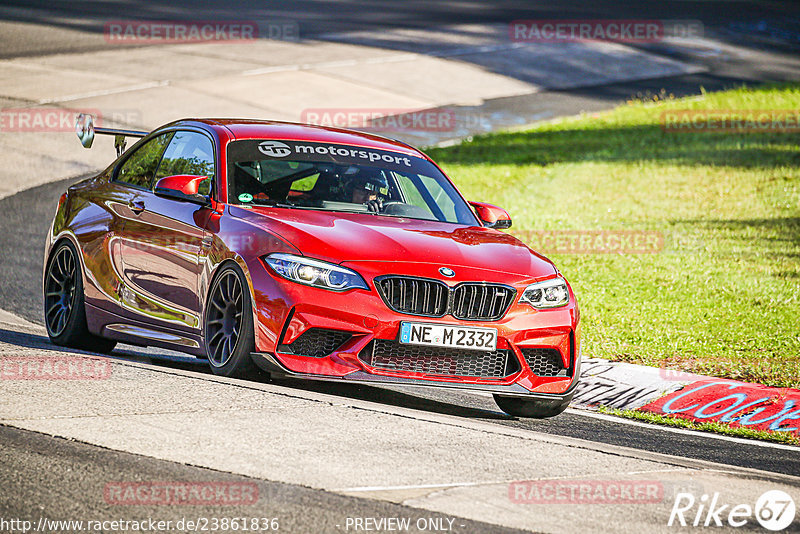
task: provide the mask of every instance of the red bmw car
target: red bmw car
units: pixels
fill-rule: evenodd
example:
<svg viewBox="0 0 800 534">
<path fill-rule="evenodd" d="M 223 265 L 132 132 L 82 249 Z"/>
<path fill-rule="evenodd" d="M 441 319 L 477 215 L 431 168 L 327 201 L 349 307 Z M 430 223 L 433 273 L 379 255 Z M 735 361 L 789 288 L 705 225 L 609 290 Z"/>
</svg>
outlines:
<svg viewBox="0 0 800 534">
<path fill-rule="evenodd" d="M 401 142 L 358 132 L 299 124 L 246 120 L 179 120 L 148 133 L 95 128 L 90 117 L 80 115 L 77 129 L 84 146 L 91 146 L 95 133 L 116 135 L 118 159 L 98 175 L 71 186 L 60 199 L 47 243 L 43 281 L 45 324 L 53 343 L 108 353 L 118 342 L 174 349 L 207 359 L 215 374 L 240 377 L 259 367 L 271 375 L 394 385 L 449 387 L 492 393 L 501 409 L 515 416 L 548 417 L 566 410 L 578 382 L 580 357 L 579 310 L 570 286 L 551 262 L 502 230 L 512 224 L 505 210 L 483 203 L 466 201 L 443 171 L 425 154 Z M 125 151 L 125 137 L 142 138 Z"/>
</svg>

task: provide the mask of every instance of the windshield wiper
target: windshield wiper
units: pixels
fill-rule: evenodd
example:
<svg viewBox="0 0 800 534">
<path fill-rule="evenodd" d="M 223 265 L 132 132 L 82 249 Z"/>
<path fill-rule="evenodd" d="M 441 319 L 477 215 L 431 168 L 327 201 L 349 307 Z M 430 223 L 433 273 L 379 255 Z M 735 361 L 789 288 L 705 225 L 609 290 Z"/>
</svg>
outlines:
<svg viewBox="0 0 800 534">
<path fill-rule="evenodd" d="M 365 210 L 346 209 L 332 208 L 312 208 L 322 211 L 334 212 L 343 213 L 352 213 L 372 215 L 378 215 L 377 213 Z"/>
<path fill-rule="evenodd" d="M 292 208 L 296 208 L 297 206 L 288 202 L 269 199 L 253 199 L 252 204 L 255 205 L 261 205 L 271 207 Z"/>
</svg>

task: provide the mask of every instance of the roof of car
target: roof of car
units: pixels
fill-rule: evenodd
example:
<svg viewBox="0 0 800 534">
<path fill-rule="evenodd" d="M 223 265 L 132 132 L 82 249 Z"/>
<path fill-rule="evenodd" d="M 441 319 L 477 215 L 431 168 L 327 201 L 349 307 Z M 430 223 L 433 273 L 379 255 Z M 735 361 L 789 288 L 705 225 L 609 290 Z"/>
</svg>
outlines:
<svg viewBox="0 0 800 534">
<path fill-rule="evenodd" d="M 191 123 L 203 123 L 216 130 L 221 136 L 225 136 L 229 140 L 252 139 L 269 139 L 293 141 L 302 141 L 350 145 L 381 150 L 388 150 L 416 156 L 424 156 L 421 152 L 402 142 L 376 135 L 344 129 L 306 124 L 276 121 L 243 119 L 205 119 L 185 119 L 171 124 L 176 125 Z"/>
</svg>

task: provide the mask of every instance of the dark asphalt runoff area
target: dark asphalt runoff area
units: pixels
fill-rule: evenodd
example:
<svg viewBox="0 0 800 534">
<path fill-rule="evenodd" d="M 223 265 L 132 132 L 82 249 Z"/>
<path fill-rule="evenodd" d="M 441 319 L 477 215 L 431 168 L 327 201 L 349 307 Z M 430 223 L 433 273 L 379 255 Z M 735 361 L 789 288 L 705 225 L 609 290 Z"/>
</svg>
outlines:
<svg viewBox="0 0 800 534">
<path fill-rule="evenodd" d="M 77 528 L 54 529 L 54 521 L 138 521 L 173 522 L 167 532 L 194 531 L 185 526 L 189 521 L 208 526 L 210 532 L 233 532 L 233 528 L 210 529 L 214 520 L 239 518 L 249 524 L 256 518 L 259 526 L 267 524 L 277 527 L 266 531 L 301 533 L 324 533 L 347 532 L 347 518 L 407 518 L 411 527 L 407 532 L 421 532 L 416 527 L 418 521 L 434 517 L 453 520 L 454 533 L 510 533 L 522 531 L 375 500 L 351 497 L 295 485 L 265 481 L 111 450 L 83 443 L 0 425 L 0 486 L 4 495 L 0 499 L 0 518 L 28 521 L 37 526 L 43 517 L 51 527 L 42 532 L 78 532 Z M 187 488 L 224 487 L 233 489 L 225 494 L 213 493 L 218 505 L 131 504 L 125 500 L 123 489 L 151 481 L 167 482 L 175 487 L 185 482 Z M 133 529 L 115 528 L 109 523 L 103 532 L 119 532 Z M 227 498 L 248 504 L 222 504 Z"/>
<path fill-rule="evenodd" d="M 800 7 L 797 2 L 769 0 L 742 1 L 732 0 L 703 1 L 665 0 L 661 1 L 573 0 L 566 2 L 510 0 L 445 0 L 434 2 L 419 0 L 328 1 L 324 0 L 208 0 L 201 2 L 190 0 L 173 0 L 98 2 L 59 0 L 4 0 L 0 9 L 0 21 L 26 23 L 23 27 L 5 29 L 0 38 L 4 42 L 0 57 L 8 57 L 97 50 L 106 46 L 102 35 L 104 24 L 112 20 L 209 21 L 250 20 L 255 21 L 289 21 L 298 23 L 301 39 L 311 39 L 333 33 L 403 28 L 424 28 L 455 24 L 505 23 L 523 19 L 554 20 L 573 19 L 645 19 L 698 20 L 707 28 L 717 30 L 733 42 L 772 43 L 777 41 L 800 47 Z"/>
</svg>

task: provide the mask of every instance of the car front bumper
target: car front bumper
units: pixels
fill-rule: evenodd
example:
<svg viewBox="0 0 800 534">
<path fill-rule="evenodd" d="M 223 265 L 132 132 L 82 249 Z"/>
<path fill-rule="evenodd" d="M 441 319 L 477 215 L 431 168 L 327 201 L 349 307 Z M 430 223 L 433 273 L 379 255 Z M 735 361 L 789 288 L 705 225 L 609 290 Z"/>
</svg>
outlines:
<svg viewBox="0 0 800 534">
<path fill-rule="evenodd" d="M 256 320 L 256 351 L 251 355 L 256 364 L 273 375 L 398 386 L 427 386 L 478 391 L 507 396 L 521 396 L 550 400 L 569 400 L 577 386 L 580 363 L 580 333 L 578 309 L 570 289 L 570 304 L 559 309 L 535 310 L 518 300 L 525 286 L 535 280 L 518 277 L 510 280 L 507 273 L 470 272 L 465 268 L 458 268 L 464 277 L 447 283 L 477 280 L 514 286 L 518 293 L 504 316 L 496 321 L 462 321 L 449 315 L 434 318 L 405 314 L 390 310 L 379 294 L 372 280 L 387 270 L 385 262 L 369 273 L 371 265 L 360 264 L 357 269 L 370 286 L 370 290 L 352 290 L 342 293 L 306 286 L 281 279 L 264 266 L 259 269 L 251 268 L 253 279 Z M 481 376 L 431 373 L 372 366 L 364 356 L 374 340 L 397 340 L 401 322 L 435 323 L 462 326 L 487 327 L 498 329 L 497 348 L 506 352 L 516 365 L 504 376 Z M 287 348 L 310 329 L 323 329 L 348 333 L 349 338 L 334 350 L 314 357 L 295 353 Z M 522 351 L 527 349 L 544 349 L 558 352 L 564 369 L 559 376 L 540 376 L 533 371 Z M 436 278 L 436 272 L 427 273 L 423 264 L 408 265 L 399 262 L 388 266 L 393 274 Z M 468 356 L 476 351 L 463 350 Z"/>
</svg>

